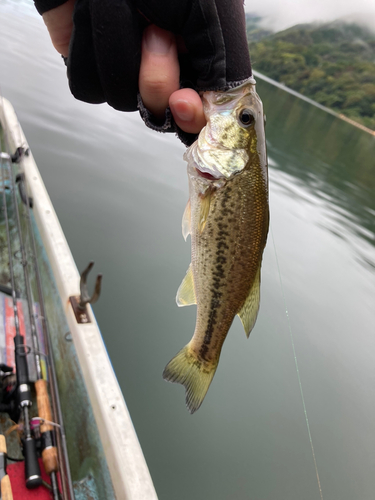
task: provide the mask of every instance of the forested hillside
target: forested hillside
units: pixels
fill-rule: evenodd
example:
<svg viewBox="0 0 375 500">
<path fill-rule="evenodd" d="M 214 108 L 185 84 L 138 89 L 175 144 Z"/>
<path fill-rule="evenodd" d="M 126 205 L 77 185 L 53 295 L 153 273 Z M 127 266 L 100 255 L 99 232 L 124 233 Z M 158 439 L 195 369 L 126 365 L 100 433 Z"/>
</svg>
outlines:
<svg viewBox="0 0 375 500">
<path fill-rule="evenodd" d="M 337 21 L 333 23 L 321 25 L 298 25 L 281 32 L 273 34 L 257 28 L 257 18 L 253 16 L 247 18 L 249 45 L 253 68 L 326 106 L 355 120 L 369 128 L 375 130 L 375 34 L 366 29 L 354 24 L 347 24 Z"/>
</svg>

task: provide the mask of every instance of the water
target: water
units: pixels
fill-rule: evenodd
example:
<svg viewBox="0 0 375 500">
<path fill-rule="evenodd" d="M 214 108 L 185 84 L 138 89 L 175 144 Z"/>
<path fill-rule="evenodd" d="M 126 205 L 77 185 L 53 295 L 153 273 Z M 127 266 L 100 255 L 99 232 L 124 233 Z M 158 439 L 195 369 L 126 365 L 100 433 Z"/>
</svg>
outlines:
<svg viewBox="0 0 375 500">
<path fill-rule="evenodd" d="M 75 101 L 69 93 L 63 64 L 51 46 L 41 20 L 28 2 L 0 0 L 0 82 L 2 93 L 11 100 L 17 112 L 79 268 L 83 269 L 91 258 L 96 262 L 94 270 L 104 273 L 102 298 L 95 306 L 95 312 L 149 466 L 160 500 L 333 500 L 372 500 L 375 487 L 374 473 L 375 291 L 375 138 L 260 80 L 257 86 L 267 112 L 267 134 L 270 163 L 270 209 L 276 255 L 270 233 L 263 264 L 261 309 L 256 327 L 247 341 L 237 318 L 225 343 L 217 373 L 202 408 L 192 416 L 185 410 L 183 387 L 165 383 L 160 376 L 166 363 L 192 337 L 195 320 L 195 307 L 179 309 L 174 302 L 175 294 L 189 264 L 190 250 L 181 235 L 181 217 L 188 197 L 186 171 L 182 156 L 184 148 L 175 137 L 161 135 L 146 129 L 137 114 L 121 114 L 104 105 L 94 106 Z M 322 492 L 320 494 L 300 391 L 292 345 L 293 338 Z M 284 295 L 290 320 L 290 331 L 284 305 Z"/>
</svg>

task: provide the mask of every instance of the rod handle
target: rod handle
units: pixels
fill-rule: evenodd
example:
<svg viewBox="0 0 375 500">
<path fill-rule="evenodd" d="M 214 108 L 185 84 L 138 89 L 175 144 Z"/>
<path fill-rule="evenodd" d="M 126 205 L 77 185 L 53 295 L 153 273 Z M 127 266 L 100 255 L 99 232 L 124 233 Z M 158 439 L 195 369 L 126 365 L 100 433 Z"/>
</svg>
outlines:
<svg viewBox="0 0 375 500">
<path fill-rule="evenodd" d="M 7 452 L 6 441 L 5 436 L 0 434 L 0 453 L 2 453 L 6 454 Z"/>
<path fill-rule="evenodd" d="M 40 429 L 42 436 L 42 454 L 43 464 L 46 472 L 49 476 L 53 472 L 57 472 L 59 468 L 58 463 L 57 449 L 55 445 L 52 425 L 47 423 L 41 423 Z M 52 421 L 52 415 L 49 397 L 47 387 L 47 383 L 43 378 L 35 382 L 35 386 L 37 398 L 38 416 L 46 421 Z"/>
<path fill-rule="evenodd" d="M 31 436 L 23 440 L 23 452 L 25 459 L 25 474 L 26 486 L 29 490 L 37 487 L 42 484 L 42 479 L 38 460 L 37 456 L 35 440 Z"/>
<path fill-rule="evenodd" d="M 52 421 L 52 415 L 49 398 L 47 387 L 47 383 L 44 379 L 40 379 L 35 382 L 35 386 L 37 399 L 38 415 L 41 418 L 45 421 Z M 41 433 L 53 430 L 53 425 L 46 423 L 42 423 L 40 427 Z"/>
<path fill-rule="evenodd" d="M 21 335 L 17 335 L 14 337 L 15 353 L 16 369 L 17 379 L 18 385 L 24 384 L 28 384 L 29 380 L 27 360 L 27 353 L 24 344 L 24 337 Z"/>
<path fill-rule="evenodd" d="M 54 446 L 50 448 L 45 448 L 42 452 L 42 457 L 44 468 L 47 474 L 51 476 L 51 473 L 59 471 L 58 470 L 58 463 L 57 448 Z"/>
<path fill-rule="evenodd" d="M 1 499 L 4 500 L 13 500 L 13 498 L 10 480 L 9 476 L 6 473 L 6 459 L 5 457 L 7 453 L 6 440 L 4 435 L 0 435 L 0 453 L 5 455 L 4 456 L 4 469 L 3 473 L 5 473 L 1 480 Z"/>
<path fill-rule="evenodd" d="M 13 500 L 13 498 L 11 486 L 10 479 L 8 475 L 6 475 L 2 478 L 1 483 L 1 499 L 4 500 Z"/>
</svg>

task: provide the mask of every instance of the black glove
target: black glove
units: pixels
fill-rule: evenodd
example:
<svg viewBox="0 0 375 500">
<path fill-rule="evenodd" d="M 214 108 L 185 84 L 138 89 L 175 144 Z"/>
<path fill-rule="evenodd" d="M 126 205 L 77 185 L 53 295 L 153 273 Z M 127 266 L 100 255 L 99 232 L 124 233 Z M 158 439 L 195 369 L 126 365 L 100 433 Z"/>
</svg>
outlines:
<svg viewBox="0 0 375 500">
<path fill-rule="evenodd" d="M 73 19 L 74 25 L 67 64 L 69 81 L 71 92 L 77 99 L 91 103 L 106 102 L 119 111 L 133 111 L 140 109 L 142 117 L 149 127 L 163 131 L 175 131 L 176 127 L 168 109 L 165 121 L 156 120 L 144 107 L 138 94 L 138 79 L 140 64 L 142 31 L 150 23 L 181 36 L 188 52 L 179 55 L 181 87 L 188 87 L 198 90 L 225 90 L 238 85 L 251 76 L 250 60 L 246 36 L 243 0 L 76 0 Z M 36 7 L 41 14 L 64 3 L 64 0 L 35 0 Z M 179 132 L 180 139 L 187 144 L 192 142 L 196 136 Z"/>
</svg>

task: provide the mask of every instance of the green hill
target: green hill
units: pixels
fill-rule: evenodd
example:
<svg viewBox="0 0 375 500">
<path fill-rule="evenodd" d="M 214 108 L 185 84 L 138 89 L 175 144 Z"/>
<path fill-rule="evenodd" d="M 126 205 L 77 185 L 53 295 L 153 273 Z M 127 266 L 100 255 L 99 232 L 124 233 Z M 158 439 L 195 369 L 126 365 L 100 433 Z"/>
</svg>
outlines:
<svg viewBox="0 0 375 500">
<path fill-rule="evenodd" d="M 321 25 L 313 24 L 296 26 L 275 34 L 266 34 L 260 39 L 253 35 L 259 35 L 254 24 L 258 21 L 254 17 L 252 22 L 248 22 L 249 46 L 253 68 L 328 107 L 339 113 L 341 113 L 375 131 L 375 34 L 355 24 L 346 24 L 338 21 Z"/>
</svg>

